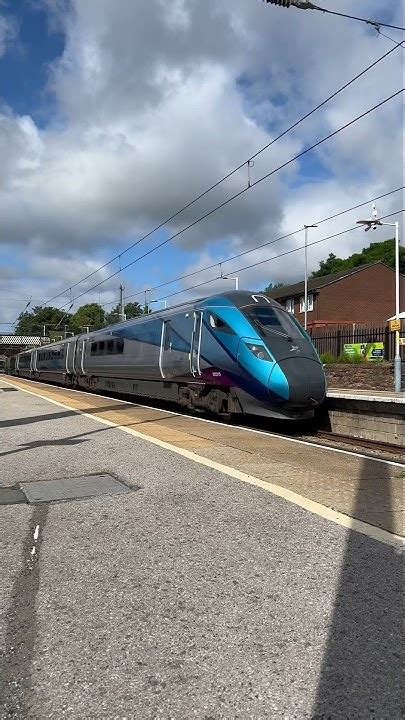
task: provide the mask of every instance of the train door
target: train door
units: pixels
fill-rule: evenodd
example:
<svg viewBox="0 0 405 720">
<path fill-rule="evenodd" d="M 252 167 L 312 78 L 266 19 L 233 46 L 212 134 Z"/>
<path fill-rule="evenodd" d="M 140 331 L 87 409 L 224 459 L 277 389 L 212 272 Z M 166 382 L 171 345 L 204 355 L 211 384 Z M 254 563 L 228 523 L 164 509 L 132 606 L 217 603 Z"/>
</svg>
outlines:
<svg viewBox="0 0 405 720">
<path fill-rule="evenodd" d="M 159 367 L 162 378 L 166 378 L 171 376 L 171 354 L 172 350 L 171 331 L 171 320 L 162 322 L 161 343 L 159 359 Z"/>
<path fill-rule="evenodd" d="M 69 341 L 66 345 L 66 372 L 69 374 L 74 374 L 75 370 L 75 355 L 76 341 Z"/>
<path fill-rule="evenodd" d="M 85 348 L 86 342 L 84 338 L 80 338 L 75 342 L 74 355 L 73 366 L 74 370 L 74 374 L 79 375 L 85 375 L 84 362 L 84 358 Z"/>
<path fill-rule="evenodd" d="M 191 342 L 190 363 L 190 369 L 193 376 L 201 376 L 200 358 L 201 346 L 202 322 L 202 317 L 203 313 L 200 311 L 196 311 L 194 314 L 194 324 Z"/>
<path fill-rule="evenodd" d="M 195 320 L 191 313 L 187 313 L 171 317 L 171 320 L 163 320 L 162 325 L 159 361 L 160 375 L 166 379 L 184 379 L 189 377 L 190 373 L 191 351 L 191 346 Z"/>
<path fill-rule="evenodd" d="M 36 352 L 35 350 L 30 352 L 30 373 L 34 373 L 36 369 Z"/>
</svg>

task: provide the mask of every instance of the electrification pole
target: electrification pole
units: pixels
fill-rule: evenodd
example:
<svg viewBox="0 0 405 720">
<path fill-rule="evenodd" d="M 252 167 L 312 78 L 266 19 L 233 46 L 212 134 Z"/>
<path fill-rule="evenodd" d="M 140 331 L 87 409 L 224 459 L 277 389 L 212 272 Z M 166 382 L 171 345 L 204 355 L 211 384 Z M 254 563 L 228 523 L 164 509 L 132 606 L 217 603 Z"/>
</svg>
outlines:
<svg viewBox="0 0 405 720">
<path fill-rule="evenodd" d="M 123 296 L 124 290 L 124 286 L 120 283 L 119 290 L 119 315 L 120 321 L 124 322 L 126 318 L 125 314 L 124 301 L 124 294 Z"/>
<path fill-rule="evenodd" d="M 318 226 L 314 224 L 312 225 L 304 225 L 305 234 L 304 253 L 305 276 L 304 283 L 304 327 L 307 331 L 307 323 L 308 301 L 308 249 L 308 229 L 316 227 Z"/>
<path fill-rule="evenodd" d="M 372 215 L 371 219 L 357 221 L 357 223 L 365 226 L 365 231 L 374 230 L 379 226 L 387 226 L 395 228 L 395 319 L 399 324 L 400 316 L 400 302 L 399 283 L 400 279 L 399 262 L 400 257 L 399 252 L 399 221 L 393 223 L 383 222 L 379 219 L 375 204 L 373 204 Z M 399 340 L 400 334 L 398 328 L 395 332 L 395 346 L 394 369 L 394 389 L 397 393 L 401 392 L 402 384 L 402 362 L 400 352 L 400 347 Z"/>
</svg>

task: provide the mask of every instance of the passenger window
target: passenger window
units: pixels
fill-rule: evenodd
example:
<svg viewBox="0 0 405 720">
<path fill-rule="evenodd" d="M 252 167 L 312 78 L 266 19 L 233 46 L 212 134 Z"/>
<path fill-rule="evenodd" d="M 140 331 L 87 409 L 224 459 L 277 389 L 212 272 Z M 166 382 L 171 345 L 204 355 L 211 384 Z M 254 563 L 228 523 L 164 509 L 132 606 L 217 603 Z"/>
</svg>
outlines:
<svg viewBox="0 0 405 720">
<path fill-rule="evenodd" d="M 105 354 L 105 341 L 100 341 L 99 344 L 99 354 Z"/>
<path fill-rule="evenodd" d="M 107 354 L 113 354 L 114 352 L 114 341 L 112 340 L 108 340 L 107 343 Z"/>
<path fill-rule="evenodd" d="M 235 334 L 231 327 L 216 315 L 215 315 L 211 313 L 209 316 L 209 323 L 211 327 L 222 332 L 225 332 L 229 334 Z"/>
<path fill-rule="evenodd" d="M 91 345 L 91 355 L 96 355 L 97 353 L 97 343 L 95 342 L 94 341 Z"/>
<path fill-rule="evenodd" d="M 124 350 L 124 340 L 122 339 L 117 339 L 116 342 L 116 353 L 119 354 L 123 354 Z"/>
</svg>

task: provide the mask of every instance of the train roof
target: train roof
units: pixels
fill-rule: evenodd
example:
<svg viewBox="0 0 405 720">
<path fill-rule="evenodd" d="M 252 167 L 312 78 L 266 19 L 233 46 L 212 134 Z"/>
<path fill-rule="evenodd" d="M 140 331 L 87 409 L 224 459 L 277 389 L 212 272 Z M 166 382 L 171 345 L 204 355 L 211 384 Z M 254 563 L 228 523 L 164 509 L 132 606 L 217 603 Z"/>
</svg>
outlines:
<svg viewBox="0 0 405 720">
<path fill-rule="evenodd" d="M 193 300 L 191 300 L 159 310 L 148 315 L 135 317 L 126 321 L 107 326 L 87 333 L 83 333 L 45 345 L 35 349 L 40 351 L 46 349 L 65 344 L 80 337 L 92 338 L 98 335 L 107 333 L 112 329 L 116 330 L 126 326 L 135 321 L 140 321 L 147 318 L 156 318 L 163 317 L 181 309 L 190 309 L 191 310 L 197 306 L 206 307 L 211 304 L 216 307 L 220 307 L 223 300 L 226 306 L 233 305 L 238 308 L 242 309 L 256 304 L 261 305 L 280 307 L 279 303 L 265 295 L 263 292 L 256 292 L 241 290 L 234 290 L 207 296 Z M 30 353 L 33 349 L 23 351 L 18 354 Z"/>
</svg>

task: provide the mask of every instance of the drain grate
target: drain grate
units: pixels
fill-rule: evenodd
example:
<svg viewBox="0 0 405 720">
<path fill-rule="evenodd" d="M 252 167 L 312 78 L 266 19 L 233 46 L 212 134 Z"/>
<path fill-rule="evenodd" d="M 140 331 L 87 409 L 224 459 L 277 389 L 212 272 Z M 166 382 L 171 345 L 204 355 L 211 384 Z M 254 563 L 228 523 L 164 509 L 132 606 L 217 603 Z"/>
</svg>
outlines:
<svg viewBox="0 0 405 720">
<path fill-rule="evenodd" d="M 5 392 L 17 392 L 19 391 L 18 388 L 10 387 L 6 388 L 2 387 L 1 389 L 0 387 L 0 391 Z"/>
<path fill-rule="evenodd" d="M 128 493 L 140 488 L 138 487 L 130 487 L 106 473 L 92 475 L 44 481 L 37 481 L 20 483 L 19 487 L 23 492 L 29 504 L 36 504 L 53 502 L 58 501 L 65 501 L 107 495 L 118 495 Z"/>
</svg>

